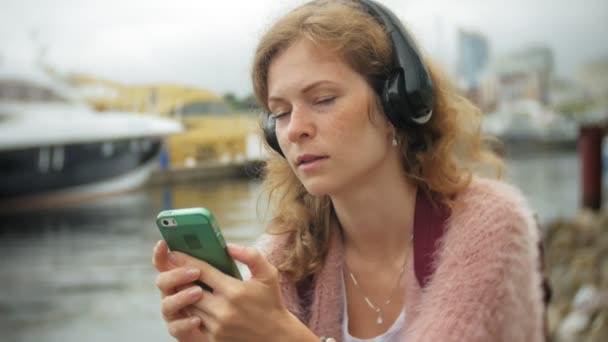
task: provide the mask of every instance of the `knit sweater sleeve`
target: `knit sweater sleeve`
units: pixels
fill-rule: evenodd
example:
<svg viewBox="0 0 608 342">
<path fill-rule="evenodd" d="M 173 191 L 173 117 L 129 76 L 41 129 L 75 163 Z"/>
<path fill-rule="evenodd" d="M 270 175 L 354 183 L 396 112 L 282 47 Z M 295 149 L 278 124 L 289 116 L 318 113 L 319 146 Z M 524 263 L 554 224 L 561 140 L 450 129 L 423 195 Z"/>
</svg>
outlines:
<svg viewBox="0 0 608 342">
<path fill-rule="evenodd" d="M 419 298 L 417 318 L 407 327 L 407 341 L 425 342 L 438 341 L 512 341 L 533 342 L 542 340 L 542 318 L 541 281 L 539 271 L 537 243 L 539 237 L 532 215 L 523 198 L 517 190 L 503 183 L 494 182 L 478 184 L 464 195 L 465 208 L 455 209 L 448 223 L 448 229 L 438 250 L 436 271 Z"/>
</svg>

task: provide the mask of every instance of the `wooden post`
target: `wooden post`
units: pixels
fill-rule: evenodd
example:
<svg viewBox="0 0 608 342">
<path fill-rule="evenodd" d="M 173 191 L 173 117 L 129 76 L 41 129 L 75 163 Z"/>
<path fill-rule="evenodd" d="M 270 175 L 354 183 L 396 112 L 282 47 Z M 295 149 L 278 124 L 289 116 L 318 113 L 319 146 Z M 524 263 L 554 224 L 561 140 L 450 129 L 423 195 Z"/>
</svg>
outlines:
<svg viewBox="0 0 608 342">
<path fill-rule="evenodd" d="M 582 201 L 582 206 L 590 209 L 597 210 L 601 209 L 602 201 L 602 177 L 603 171 L 602 148 L 602 141 L 604 133 L 604 128 L 599 125 L 593 125 L 591 126 L 582 126 L 580 129 L 579 150 L 581 161 L 581 179 Z"/>
</svg>

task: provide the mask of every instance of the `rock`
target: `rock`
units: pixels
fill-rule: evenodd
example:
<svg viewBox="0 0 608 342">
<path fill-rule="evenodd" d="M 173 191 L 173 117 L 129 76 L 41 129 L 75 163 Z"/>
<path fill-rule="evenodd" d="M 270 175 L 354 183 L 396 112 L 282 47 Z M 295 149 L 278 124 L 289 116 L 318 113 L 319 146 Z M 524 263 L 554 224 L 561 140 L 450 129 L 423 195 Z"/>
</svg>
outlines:
<svg viewBox="0 0 608 342">
<path fill-rule="evenodd" d="M 596 317 L 590 327 L 588 337 L 584 342 L 603 342 L 608 341 L 608 312 L 604 312 Z"/>
<path fill-rule="evenodd" d="M 596 220 L 597 222 L 597 216 L 592 210 L 586 209 L 581 209 L 578 214 L 575 218 L 574 222 L 574 226 L 581 230 L 586 230 L 593 226 L 595 222 Z"/>
<path fill-rule="evenodd" d="M 545 249 L 546 274 L 548 274 L 553 296 L 547 310 L 547 316 L 549 333 L 555 341 L 576 341 L 587 342 L 608 341 L 608 210 L 597 214 L 591 211 L 583 210 L 572 220 L 560 219 L 546 226 L 543 232 Z"/>
<path fill-rule="evenodd" d="M 608 257 L 602 257 L 599 269 L 598 270 L 601 279 L 600 283 L 600 287 L 603 288 L 608 288 Z"/>
<path fill-rule="evenodd" d="M 561 300 L 557 304 L 554 300 L 547 309 L 546 315 L 548 329 L 551 333 L 557 331 L 560 325 L 564 318 L 569 312 L 569 304 L 566 300 Z"/>
<path fill-rule="evenodd" d="M 579 289 L 572 302 L 572 306 L 575 310 L 582 311 L 586 312 L 590 314 L 596 314 L 600 310 L 604 309 L 608 309 L 608 291 L 604 290 L 605 291 L 600 290 L 592 285 L 585 285 Z"/>
<path fill-rule="evenodd" d="M 590 316 L 584 312 L 578 311 L 574 311 L 569 313 L 559 326 L 557 337 L 559 342 L 576 342 L 581 341 L 582 334 L 587 328 L 589 324 L 590 320 Z"/>
<path fill-rule="evenodd" d="M 596 298 L 599 296 L 599 292 L 596 287 L 592 285 L 586 284 L 580 288 L 574 297 L 572 303 L 572 307 L 576 310 L 589 312 L 593 306 L 593 302 L 598 299 Z"/>
</svg>

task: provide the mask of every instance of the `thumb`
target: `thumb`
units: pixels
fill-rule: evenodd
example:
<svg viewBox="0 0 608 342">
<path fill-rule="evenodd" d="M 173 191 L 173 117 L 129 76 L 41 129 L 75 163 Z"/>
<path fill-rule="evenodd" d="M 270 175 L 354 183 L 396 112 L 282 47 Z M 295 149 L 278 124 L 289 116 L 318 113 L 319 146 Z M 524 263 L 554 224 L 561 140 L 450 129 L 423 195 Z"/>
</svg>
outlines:
<svg viewBox="0 0 608 342">
<path fill-rule="evenodd" d="M 240 246 L 229 243 L 227 245 L 229 254 L 236 260 L 246 265 L 250 270 L 252 278 L 256 279 L 265 283 L 277 277 L 276 269 L 259 250 L 253 247 L 248 247 Z"/>
</svg>

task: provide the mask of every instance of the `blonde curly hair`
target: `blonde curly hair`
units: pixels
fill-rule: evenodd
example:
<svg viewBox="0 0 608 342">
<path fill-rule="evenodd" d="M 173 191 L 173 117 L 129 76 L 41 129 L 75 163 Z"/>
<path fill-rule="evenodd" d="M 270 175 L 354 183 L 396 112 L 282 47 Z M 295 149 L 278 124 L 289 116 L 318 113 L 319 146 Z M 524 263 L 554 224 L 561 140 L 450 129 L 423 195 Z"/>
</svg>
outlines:
<svg viewBox="0 0 608 342">
<path fill-rule="evenodd" d="M 497 178 L 502 177 L 504 163 L 488 146 L 480 131 L 482 115 L 479 109 L 455 90 L 442 75 L 438 68 L 426 61 L 435 89 L 435 100 L 432 119 L 424 126 L 396 130 L 396 134 L 402 158 L 404 172 L 417 186 L 431 196 L 434 201 L 450 207 L 458 206 L 456 194 L 467 188 L 475 171 L 482 168 L 494 170 Z M 387 74 L 393 61 L 392 45 L 382 25 L 365 11 L 357 1 L 321 0 L 307 3 L 293 10 L 275 23 L 262 38 L 256 50 L 252 72 L 254 91 L 258 103 L 265 112 L 269 111 L 267 102 L 268 94 L 267 79 L 270 65 L 275 57 L 296 41 L 306 39 L 338 53 L 351 68 L 363 76 L 373 89 L 376 81 Z M 266 232 L 273 234 L 289 234 L 282 261 L 276 266 L 287 281 L 297 282 L 303 280 L 320 269 L 328 250 L 333 209 L 329 195 L 315 196 L 309 194 L 291 169 L 287 161 L 267 146 L 271 156 L 265 166 L 263 187 L 268 197 L 269 207 L 273 215 Z M 378 98 L 375 105 L 380 108 Z"/>
</svg>

